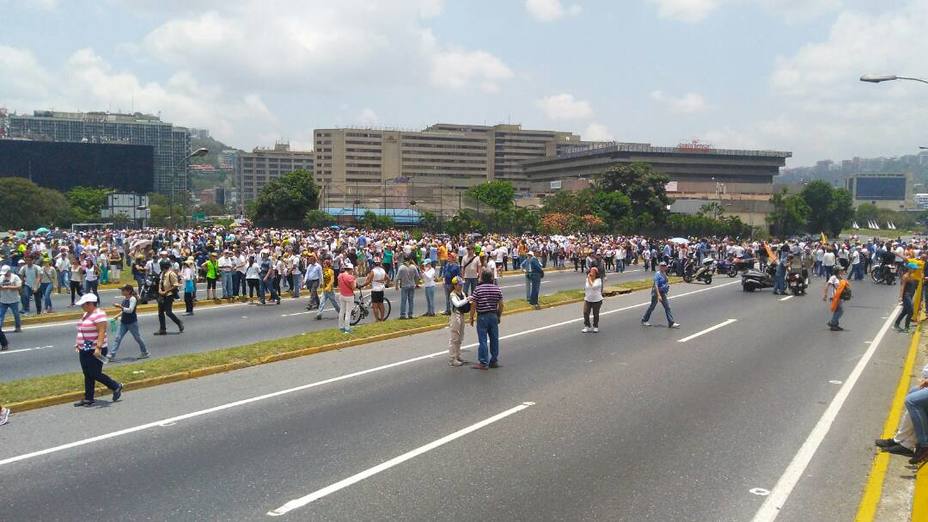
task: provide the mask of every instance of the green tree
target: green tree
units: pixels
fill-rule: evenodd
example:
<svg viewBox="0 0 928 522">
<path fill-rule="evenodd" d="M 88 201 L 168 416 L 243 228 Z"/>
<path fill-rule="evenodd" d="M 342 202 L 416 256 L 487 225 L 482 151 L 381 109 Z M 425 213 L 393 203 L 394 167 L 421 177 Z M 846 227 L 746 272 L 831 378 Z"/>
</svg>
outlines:
<svg viewBox="0 0 928 522">
<path fill-rule="evenodd" d="M 381 216 L 370 210 L 367 210 L 359 220 L 359 224 L 365 228 L 378 229 L 387 229 L 393 227 L 395 224 L 395 220 L 390 216 Z"/>
<path fill-rule="evenodd" d="M 514 203 L 515 189 L 511 182 L 500 180 L 493 180 L 469 188 L 467 192 L 467 196 L 496 210 L 503 210 L 512 207 Z"/>
<path fill-rule="evenodd" d="M 312 209 L 307 211 L 304 217 L 304 225 L 309 228 L 320 228 L 333 225 L 336 221 L 335 217 L 321 209 Z"/>
<path fill-rule="evenodd" d="M 809 210 L 807 229 L 811 232 L 823 232 L 832 237 L 836 236 L 849 225 L 854 215 L 853 202 L 849 192 L 844 189 L 837 189 L 823 181 L 813 181 L 806 185 L 800 194 L 808 206 Z"/>
<path fill-rule="evenodd" d="M 632 209 L 639 215 L 645 213 L 649 214 L 653 220 L 651 224 L 664 222 L 668 213 L 667 207 L 671 204 L 671 200 L 666 193 L 666 184 L 670 181 L 668 177 L 654 170 L 649 163 L 638 162 L 628 164 L 618 165 L 597 176 L 595 180 L 595 185 L 598 190 L 608 192 L 619 192 L 626 195 L 630 200 Z"/>
<path fill-rule="evenodd" d="M 216 216 L 228 214 L 227 208 L 221 205 L 214 203 L 205 203 L 198 206 L 198 211 L 203 213 L 207 216 Z"/>
<path fill-rule="evenodd" d="M 90 222 L 96 222 L 100 220 L 100 211 L 105 206 L 107 197 L 111 190 L 98 187 L 94 187 L 76 186 L 69 190 L 65 195 L 73 211 L 75 220 Z"/>
<path fill-rule="evenodd" d="M 311 172 L 299 169 L 270 182 L 261 192 L 255 200 L 254 221 L 260 226 L 284 226 L 297 227 L 301 225 L 305 217 L 307 211 L 318 207 L 318 188 L 315 183 Z"/>
<path fill-rule="evenodd" d="M 594 200 L 596 209 L 592 214 L 596 215 L 604 221 L 607 229 L 615 230 L 626 216 L 630 216 L 632 209 L 632 203 L 630 198 L 625 194 L 617 191 L 607 192 L 600 191 L 595 193 Z"/>
<path fill-rule="evenodd" d="M 782 191 L 775 193 L 771 199 L 774 211 L 768 216 L 767 220 L 770 225 L 772 233 L 776 236 L 785 237 L 799 233 L 805 228 L 810 213 L 810 209 L 804 198 L 796 194 L 790 195 L 784 188 Z"/>
<path fill-rule="evenodd" d="M 592 189 L 585 189 L 577 192 L 563 191 L 559 191 L 543 200 L 543 213 L 548 213 L 555 212 L 567 214 L 581 215 L 592 214 L 598 211 L 597 205 L 596 192 Z"/>
<path fill-rule="evenodd" d="M 438 216 L 434 213 L 429 211 L 422 211 L 420 214 L 419 226 L 423 227 L 426 230 L 432 232 L 439 230 L 440 225 L 440 221 Z"/>
<path fill-rule="evenodd" d="M 49 227 L 65 226 L 70 224 L 74 218 L 68 201 L 63 194 L 55 190 L 41 187 L 24 178 L 11 177 L 4 179 L 4 190 L 0 192 L 0 229 L 35 229 L 42 226 Z"/>
<path fill-rule="evenodd" d="M 707 216 L 711 217 L 716 220 L 720 219 L 724 212 L 724 207 L 718 202 L 711 202 L 701 206 L 699 211 L 699 215 Z"/>
</svg>

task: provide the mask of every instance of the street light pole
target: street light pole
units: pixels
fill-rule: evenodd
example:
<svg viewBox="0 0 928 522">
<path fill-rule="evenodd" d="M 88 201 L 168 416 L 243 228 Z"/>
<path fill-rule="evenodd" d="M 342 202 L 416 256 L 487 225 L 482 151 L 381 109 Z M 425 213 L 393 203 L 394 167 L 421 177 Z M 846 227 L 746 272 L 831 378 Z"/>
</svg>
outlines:
<svg viewBox="0 0 928 522">
<path fill-rule="evenodd" d="M 888 81 L 903 80 L 914 81 L 928 84 L 928 80 L 914 77 L 891 75 L 864 75 L 860 77 L 860 81 L 870 83 L 879 83 Z"/>
<path fill-rule="evenodd" d="M 176 173 L 178 168 L 183 164 L 185 165 L 188 160 L 194 157 L 200 157 L 209 153 L 208 149 L 204 148 L 200 148 L 189 154 L 176 164 L 172 170 L 171 183 L 171 193 L 169 213 L 172 228 L 176 228 L 174 220 L 174 210 L 176 186 Z"/>
</svg>

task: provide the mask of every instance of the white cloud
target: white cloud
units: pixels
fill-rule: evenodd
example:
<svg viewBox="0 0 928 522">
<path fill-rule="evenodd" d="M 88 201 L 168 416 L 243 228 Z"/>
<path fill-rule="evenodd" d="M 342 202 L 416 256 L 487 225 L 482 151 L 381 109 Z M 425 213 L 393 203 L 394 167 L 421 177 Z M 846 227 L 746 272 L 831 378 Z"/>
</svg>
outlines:
<svg viewBox="0 0 928 522">
<path fill-rule="evenodd" d="M 487 93 L 499 90 L 501 82 L 515 76 L 510 68 L 498 58 L 485 50 L 456 48 L 438 40 L 422 22 L 441 13 L 443 2 L 439 0 L 407 0 L 399 2 L 372 2 L 364 0 L 340 0 L 337 5 L 321 0 L 278 0 L 270 10 L 264 0 L 244 0 L 204 11 L 197 15 L 178 15 L 153 30 L 145 39 L 145 45 L 153 56 L 174 67 L 193 70 L 217 82 L 284 92 L 297 88 L 346 91 L 369 85 L 394 86 L 426 81 L 437 87 L 455 89 L 476 86 Z M 214 6 L 212 0 L 203 0 L 207 6 Z"/>
<path fill-rule="evenodd" d="M 541 108 L 547 118 L 554 120 L 567 120 L 586 119 L 593 116 L 593 111 L 589 102 L 582 100 L 577 100 L 572 94 L 564 93 L 545 97 L 537 101 L 536 105 Z"/>
<path fill-rule="evenodd" d="M 709 106 L 704 97 L 700 94 L 691 92 L 679 97 L 669 96 L 659 90 L 651 92 L 650 97 L 657 102 L 667 107 L 671 112 L 679 114 L 690 114 L 708 111 Z"/>
<path fill-rule="evenodd" d="M 529 14 L 538 21 L 549 22 L 557 20 L 567 16 L 575 16 L 580 14 L 582 7 L 578 4 L 572 4 L 566 7 L 562 4 L 561 0 L 525 0 L 525 7 Z"/>
<path fill-rule="evenodd" d="M 593 122 L 585 129 L 581 135 L 581 139 L 588 141 L 612 141 L 615 139 L 613 135 L 607 127 L 601 123 Z"/>
<path fill-rule="evenodd" d="M 373 109 L 369 108 L 364 108 L 358 116 L 357 119 L 357 123 L 362 126 L 367 127 L 375 127 L 381 123 L 377 114 Z"/>
<path fill-rule="evenodd" d="M 649 0 L 658 5 L 658 12 L 660 17 L 665 18 L 675 19 L 686 22 L 697 22 L 702 20 L 710 13 L 720 6 L 722 0 Z"/>
<path fill-rule="evenodd" d="M 7 103 L 24 98 L 41 98 L 47 96 L 51 80 L 49 73 L 40 65 L 31 51 L 7 46 L 0 45 L 0 72 L 0 92 L 7 101 Z"/>
<path fill-rule="evenodd" d="M 756 6 L 783 17 L 788 21 L 806 21 L 838 9 L 842 4 L 842 0 L 648 0 L 658 6 L 658 13 L 660 17 L 691 23 L 702 21 L 712 13 L 724 6 L 744 9 L 748 7 Z"/>
</svg>

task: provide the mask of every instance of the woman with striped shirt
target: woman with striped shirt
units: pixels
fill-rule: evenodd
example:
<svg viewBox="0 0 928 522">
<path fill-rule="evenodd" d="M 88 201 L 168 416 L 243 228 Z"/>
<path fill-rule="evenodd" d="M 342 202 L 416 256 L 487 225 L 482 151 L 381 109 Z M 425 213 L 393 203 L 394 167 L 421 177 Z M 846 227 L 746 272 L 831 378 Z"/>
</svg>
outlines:
<svg viewBox="0 0 928 522">
<path fill-rule="evenodd" d="M 119 401 L 122 392 L 123 386 L 102 372 L 103 364 L 102 358 L 107 355 L 107 332 L 108 320 L 105 312 L 97 307 L 97 296 L 92 293 L 85 293 L 77 303 L 82 309 L 84 313 L 78 323 L 75 349 L 79 354 L 80 363 L 84 376 L 84 399 L 74 404 L 75 407 L 91 406 L 95 403 L 94 396 L 94 387 L 96 382 L 103 384 L 113 391 L 113 402 Z"/>
</svg>

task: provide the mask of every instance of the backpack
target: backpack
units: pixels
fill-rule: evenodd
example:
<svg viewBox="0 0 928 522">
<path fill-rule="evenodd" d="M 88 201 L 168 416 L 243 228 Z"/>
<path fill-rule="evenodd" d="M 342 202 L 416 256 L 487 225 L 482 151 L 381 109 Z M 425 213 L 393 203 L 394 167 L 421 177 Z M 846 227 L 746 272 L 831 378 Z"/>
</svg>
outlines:
<svg viewBox="0 0 928 522">
<path fill-rule="evenodd" d="M 842 291 L 840 296 L 840 300 L 845 301 L 849 301 L 852 297 L 852 293 L 851 288 L 850 286 L 846 286 L 843 291 Z"/>
</svg>

